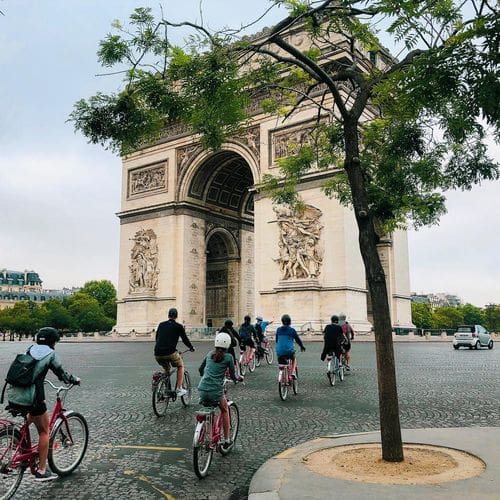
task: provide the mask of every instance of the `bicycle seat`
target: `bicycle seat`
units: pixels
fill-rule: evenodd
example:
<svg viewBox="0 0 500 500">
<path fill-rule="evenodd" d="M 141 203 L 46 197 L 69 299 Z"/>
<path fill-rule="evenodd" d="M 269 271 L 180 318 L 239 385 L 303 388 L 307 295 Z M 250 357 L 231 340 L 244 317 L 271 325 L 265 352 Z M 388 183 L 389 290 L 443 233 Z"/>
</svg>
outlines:
<svg viewBox="0 0 500 500">
<path fill-rule="evenodd" d="M 28 414 L 29 413 L 29 409 L 28 408 L 10 404 L 5 407 L 5 410 L 9 412 L 13 417 L 21 416 L 25 418 Z"/>
</svg>

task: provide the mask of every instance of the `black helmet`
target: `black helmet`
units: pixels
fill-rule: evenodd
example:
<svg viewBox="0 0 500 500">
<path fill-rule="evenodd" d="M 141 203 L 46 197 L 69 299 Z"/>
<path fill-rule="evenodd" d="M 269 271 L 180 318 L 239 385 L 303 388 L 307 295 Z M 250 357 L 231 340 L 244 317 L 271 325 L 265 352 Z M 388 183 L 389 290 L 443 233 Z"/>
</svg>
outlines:
<svg viewBox="0 0 500 500">
<path fill-rule="evenodd" d="M 170 308 L 168 312 L 168 317 L 174 319 L 178 317 L 178 312 L 176 308 Z"/>
<path fill-rule="evenodd" d="M 46 346 L 53 347 L 60 339 L 60 335 L 57 329 L 50 327 L 44 327 L 39 330 L 37 334 L 36 339 L 37 344 L 44 345 L 48 345 Z"/>
<path fill-rule="evenodd" d="M 331 322 L 334 323 L 338 323 L 339 321 L 339 317 L 336 315 L 332 315 L 331 318 Z"/>
<path fill-rule="evenodd" d="M 284 314 L 281 318 L 281 321 L 283 325 L 288 326 L 291 324 L 291 318 L 288 314 Z"/>
<path fill-rule="evenodd" d="M 245 315 L 244 318 L 244 322 L 249 323 L 251 321 L 251 317 L 249 315 Z"/>
<path fill-rule="evenodd" d="M 232 327 L 233 325 L 233 321 L 229 319 L 226 319 L 224 325 L 227 327 Z"/>
</svg>

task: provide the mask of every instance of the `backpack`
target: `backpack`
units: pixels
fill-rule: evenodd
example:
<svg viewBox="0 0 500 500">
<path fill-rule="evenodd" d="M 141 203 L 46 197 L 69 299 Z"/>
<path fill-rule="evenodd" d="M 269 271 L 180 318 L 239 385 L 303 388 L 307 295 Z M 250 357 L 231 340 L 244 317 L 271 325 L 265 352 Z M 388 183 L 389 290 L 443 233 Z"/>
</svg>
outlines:
<svg viewBox="0 0 500 500">
<path fill-rule="evenodd" d="M 27 352 L 23 354 L 17 354 L 16 357 L 10 366 L 5 379 L 5 382 L 0 399 L 0 403 L 3 403 L 5 391 L 8 383 L 9 384 L 15 387 L 24 387 L 22 388 L 30 387 L 34 381 L 34 373 L 38 360 L 32 357 L 27 350 Z"/>
</svg>

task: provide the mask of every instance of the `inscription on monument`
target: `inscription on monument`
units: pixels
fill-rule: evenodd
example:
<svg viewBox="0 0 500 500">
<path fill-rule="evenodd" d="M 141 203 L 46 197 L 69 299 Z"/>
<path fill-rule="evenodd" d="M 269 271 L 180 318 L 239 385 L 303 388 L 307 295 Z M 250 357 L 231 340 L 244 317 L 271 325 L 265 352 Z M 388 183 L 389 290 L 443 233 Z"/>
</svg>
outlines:
<svg viewBox="0 0 500 500">
<path fill-rule="evenodd" d="M 275 260 L 280 266 L 281 280 L 300 279 L 313 279 L 319 277 L 323 258 L 323 252 L 320 246 L 321 231 L 322 227 L 319 220 L 322 214 L 320 210 L 310 205 L 306 205 L 301 209 L 294 209 L 278 206 L 274 208 L 277 215 L 277 221 L 279 228 L 279 257 Z"/>
</svg>

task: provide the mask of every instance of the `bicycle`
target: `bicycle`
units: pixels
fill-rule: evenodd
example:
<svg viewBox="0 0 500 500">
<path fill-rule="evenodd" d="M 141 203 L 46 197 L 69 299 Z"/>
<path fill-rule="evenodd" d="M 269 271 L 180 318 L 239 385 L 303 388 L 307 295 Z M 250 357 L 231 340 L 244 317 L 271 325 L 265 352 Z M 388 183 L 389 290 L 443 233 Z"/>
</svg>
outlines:
<svg viewBox="0 0 500 500">
<path fill-rule="evenodd" d="M 240 373 L 243 377 L 246 373 L 246 369 L 248 368 L 249 372 L 253 373 L 256 367 L 255 349 L 250 348 L 250 346 L 246 346 L 247 350 L 242 350 L 240 347 L 240 351 L 239 364 Z"/>
<path fill-rule="evenodd" d="M 228 400 L 228 408 L 230 419 L 230 436 L 231 444 L 226 447 L 222 446 L 224 438 L 222 419 L 222 412 L 216 410 L 220 407 L 218 401 L 201 402 L 208 409 L 200 410 L 195 413 L 196 419 L 196 425 L 193 440 L 193 464 L 196 475 L 201 479 L 207 476 L 215 450 L 225 456 L 231 452 L 234 447 L 238 433 L 239 427 L 239 410 L 236 404 L 232 401 Z M 224 393 L 227 399 L 227 382 L 231 379 L 225 378 L 223 383 Z"/>
<path fill-rule="evenodd" d="M 162 418 L 166 413 L 170 401 L 174 402 L 177 398 L 176 388 L 172 389 L 171 378 L 172 370 L 170 369 L 167 371 L 158 371 L 153 373 L 152 380 L 152 404 L 155 415 Z M 189 373 L 185 367 L 184 372 L 182 387 L 187 390 L 187 394 L 186 394 L 180 398 L 184 407 L 187 407 L 191 403 L 192 387 Z M 189 351 L 189 349 L 180 353 L 181 355 Z"/>
<path fill-rule="evenodd" d="M 326 358 L 327 364 L 327 376 L 329 380 L 330 386 L 334 386 L 335 384 L 337 374 L 339 378 L 342 382 L 344 379 L 344 367 L 343 363 L 339 362 L 339 359 L 336 355 L 328 354 Z"/>
<path fill-rule="evenodd" d="M 272 347 L 271 348 L 271 343 L 268 337 L 264 337 L 261 347 L 257 347 L 256 354 L 255 352 L 256 360 L 256 367 L 260 367 L 262 358 L 265 357 L 267 364 L 270 365 L 273 363 L 274 357 L 274 351 Z"/>
<path fill-rule="evenodd" d="M 292 360 L 289 358 L 287 364 L 279 364 L 278 383 L 279 396 L 282 401 L 285 401 L 288 395 L 288 390 L 291 385 L 294 395 L 298 395 L 298 370 L 296 366 L 294 378 L 291 370 L 292 364 Z"/>
<path fill-rule="evenodd" d="M 49 438 L 48 461 L 51 471 L 62 477 L 69 475 L 79 466 L 85 455 L 88 443 L 88 426 L 84 417 L 79 413 L 64 409 L 64 403 L 67 392 L 75 385 L 56 386 L 48 380 L 44 382 L 56 390 L 56 402 L 49 421 Z M 0 419 L 0 499 L 5 500 L 10 499 L 18 489 L 25 471 L 29 468 L 33 475 L 36 471 L 39 459 L 38 450 L 38 444 L 32 444 L 30 428 L 27 417 L 27 411 L 6 407 L 13 417 L 22 416 L 24 420 L 21 426 L 12 420 Z"/>
</svg>

